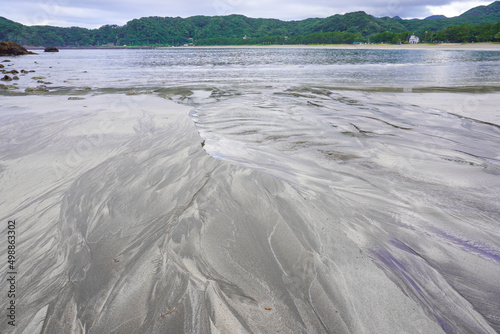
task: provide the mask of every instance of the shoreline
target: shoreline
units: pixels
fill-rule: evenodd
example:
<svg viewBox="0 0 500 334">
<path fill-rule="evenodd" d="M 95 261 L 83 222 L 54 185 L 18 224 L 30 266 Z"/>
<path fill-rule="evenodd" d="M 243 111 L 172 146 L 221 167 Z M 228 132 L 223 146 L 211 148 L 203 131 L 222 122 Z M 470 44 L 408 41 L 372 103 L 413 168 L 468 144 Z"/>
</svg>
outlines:
<svg viewBox="0 0 500 334">
<path fill-rule="evenodd" d="M 490 42 L 484 42 L 480 43 L 447 43 L 431 44 L 427 43 L 413 44 L 403 44 L 399 45 L 391 44 L 317 44 L 267 45 L 221 45 L 191 46 L 184 46 L 170 47 L 162 46 L 156 47 L 152 46 L 108 47 L 59 47 L 59 50 L 124 50 L 128 49 L 135 50 L 139 49 L 152 50 L 175 49 L 317 49 L 362 50 L 451 50 L 465 50 L 488 51 L 500 51 L 500 43 Z M 26 48 L 30 50 L 44 50 L 40 47 L 27 46 Z"/>
<path fill-rule="evenodd" d="M 189 48 L 193 49 L 214 48 L 218 48 L 229 49 L 233 48 L 254 49 L 276 48 L 277 49 L 294 49 L 298 48 L 303 49 L 335 49 L 358 50 L 368 50 L 372 49 L 389 50 L 457 50 L 500 51 L 500 43 L 468 43 L 464 44 L 458 43 L 451 43 L 429 44 L 404 44 L 400 45 L 388 44 L 364 44 L 360 45 L 346 44 L 335 44 L 283 45 L 237 45 L 215 46 L 195 46 L 175 47 L 178 48 Z M 158 47 L 158 49 L 169 49 L 169 47 Z"/>
</svg>

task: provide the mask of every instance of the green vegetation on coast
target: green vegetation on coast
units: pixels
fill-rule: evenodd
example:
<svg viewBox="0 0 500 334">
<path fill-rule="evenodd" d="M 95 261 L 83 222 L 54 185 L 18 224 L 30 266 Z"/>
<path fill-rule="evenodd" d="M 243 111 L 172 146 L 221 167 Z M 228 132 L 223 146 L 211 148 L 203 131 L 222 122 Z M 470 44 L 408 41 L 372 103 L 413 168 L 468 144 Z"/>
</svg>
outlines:
<svg viewBox="0 0 500 334">
<path fill-rule="evenodd" d="M 476 7 L 457 17 L 449 18 L 439 17 L 420 20 L 406 20 L 386 17 L 376 18 L 361 11 L 322 18 L 314 18 L 297 21 L 283 21 L 275 19 L 258 19 L 246 17 L 242 15 L 214 16 L 195 16 L 187 18 L 157 17 L 148 17 L 131 20 L 123 26 L 105 25 L 97 29 L 90 29 L 75 27 L 65 28 L 49 26 L 26 26 L 0 17 L 0 40 L 9 40 L 23 45 L 36 46 L 85 47 L 106 45 L 111 46 L 175 46 L 188 44 L 201 45 L 259 45 L 282 44 L 350 44 L 358 42 L 385 43 L 405 43 L 413 32 L 424 42 L 481 42 L 500 41 L 500 0 L 489 5 Z"/>
</svg>

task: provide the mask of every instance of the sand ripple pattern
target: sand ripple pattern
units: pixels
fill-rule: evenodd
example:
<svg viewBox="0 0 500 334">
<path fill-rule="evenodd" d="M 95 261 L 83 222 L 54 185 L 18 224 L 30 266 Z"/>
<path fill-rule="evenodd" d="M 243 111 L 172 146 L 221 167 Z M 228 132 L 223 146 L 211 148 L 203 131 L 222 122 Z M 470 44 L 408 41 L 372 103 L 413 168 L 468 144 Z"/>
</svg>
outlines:
<svg viewBox="0 0 500 334">
<path fill-rule="evenodd" d="M 202 149 L 201 140 L 185 108 L 156 97 L 146 96 L 137 107 L 135 97 L 115 95 L 111 106 L 109 96 L 103 95 L 80 101 L 65 101 L 57 97 L 43 97 L 55 112 L 44 112 L 30 106 L 39 97 L 28 98 L 16 108 L 19 99 L 7 97 L 4 101 L 14 112 L 2 114 L 2 172 L 1 185 L 11 196 L 2 203 L 2 220 L 14 216 L 19 223 L 20 278 L 17 333 L 309 333 L 438 332 L 440 327 L 391 281 L 346 234 L 340 221 L 351 209 L 339 206 L 335 216 L 330 215 L 287 183 L 262 172 L 214 159 Z M 19 121 L 23 124 L 23 137 L 18 134 Z M 12 331 L 2 322 L 2 333 Z M 392 318 L 413 320 L 409 322 L 387 320 Z M 76 146 L 81 150 L 71 153 Z"/>
<path fill-rule="evenodd" d="M 498 187 L 500 134 L 498 124 L 401 101 L 386 92 L 340 91 L 326 87 L 290 87 L 255 91 L 210 89 L 170 93 L 169 97 L 196 107 L 192 110 L 153 95 L 103 94 L 72 102 L 58 96 L 5 98 L 6 111 L 1 115 L 0 186 L 10 195 L 1 202 L 1 219 L 16 219 L 19 223 L 19 304 L 17 333 L 494 333 L 499 330 L 498 307 L 500 264 Z M 39 98 L 51 109 L 37 109 Z M 2 333 L 12 330 L 1 323 Z"/>
</svg>

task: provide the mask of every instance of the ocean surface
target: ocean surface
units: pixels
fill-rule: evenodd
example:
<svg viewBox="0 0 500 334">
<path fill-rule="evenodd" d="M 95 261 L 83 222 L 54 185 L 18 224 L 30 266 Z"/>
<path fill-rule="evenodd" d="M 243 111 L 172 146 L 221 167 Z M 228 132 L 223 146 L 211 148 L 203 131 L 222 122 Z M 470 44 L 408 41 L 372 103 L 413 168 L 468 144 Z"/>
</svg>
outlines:
<svg viewBox="0 0 500 334">
<path fill-rule="evenodd" d="M 175 332 L 206 333 L 277 333 L 500 333 L 500 122 L 500 55 L 499 51 L 281 49 L 177 48 L 150 50 L 70 50 L 12 59 L 16 69 L 34 70 L 41 79 L 20 78 L 17 90 L 0 95 L 0 120 L 14 125 L 16 109 L 7 110 L 1 98 L 37 99 L 34 104 L 46 105 L 43 99 L 63 97 L 104 98 L 110 104 L 101 108 L 103 113 L 118 106 L 117 97 L 127 94 L 139 116 L 136 132 L 163 135 L 146 139 L 128 152 L 157 152 L 148 159 L 106 160 L 78 172 L 81 179 L 72 180 L 58 198 L 61 208 L 54 217 L 54 226 L 63 238 L 72 239 L 70 219 L 77 226 L 88 220 L 88 228 L 74 227 L 81 235 L 73 241 L 90 243 L 88 247 L 66 245 L 52 261 L 40 255 L 37 263 L 26 260 L 23 271 L 35 281 L 36 273 L 45 272 L 47 285 L 33 297 L 22 297 L 41 324 L 27 323 L 24 330 L 37 328 L 37 333 L 64 329 L 84 333 L 107 333 L 158 332 L 175 327 Z M 22 159 L 24 139 L 29 152 L 40 150 L 36 134 L 45 131 L 41 125 L 54 126 L 53 137 L 72 124 L 69 119 L 56 126 L 57 119 L 66 112 L 84 113 L 83 104 L 81 111 L 58 109 L 51 113 L 18 113 L 25 135 L 3 126 L 0 168 L 8 169 L 10 159 Z M 127 215 L 144 224 L 130 227 L 122 254 L 130 254 L 127 261 L 114 254 L 115 263 L 131 263 L 120 275 L 98 273 L 108 266 L 96 260 L 100 235 L 117 235 L 120 226 L 98 229 L 101 220 L 126 220 Z M 188 122 L 164 133 L 156 122 L 162 114 L 148 115 L 146 102 L 151 95 L 181 104 Z M 149 284 L 148 298 L 141 302 L 151 305 L 151 314 L 138 305 L 138 320 L 119 328 L 119 314 L 135 320 L 135 314 L 124 306 L 123 295 L 135 295 L 138 284 Z M 135 195 L 159 184 L 168 187 L 172 206 L 143 200 Z M 176 164 L 169 156 L 186 159 L 168 132 L 172 131 L 179 145 L 188 140 L 209 156 Z M 131 274 L 138 262 L 147 262 L 155 251 L 162 254 L 151 268 L 142 269 L 145 276 Z M 24 96 L 24 88 L 45 85 L 50 91 L 43 96 Z M 201 198 L 193 200 L 212 176 L 215 183 Z M 198 203 L 183 221 L 182 203 Z M 82 282 L 69 287 L 48 271 L 55 267 L 65 282 Z M 157 250 L 131 251 L 146 244 L 154 244 Z M 94 291 L 102 276 L 112 284 Z M 123 286 L 128 274 L 135 279 L 126 290 Z M 15 211 L 26 216 L 26 200 Z M 183 192 L 201 181 L 199 191 Z M 143 172 L 155 180 L 139 181 Z M 201 139 L 189 133 L 193 124 Z M 50 247 L 40 241 L 28 247 Z M 14 213 L 2 211 L 3 221 Z M 49 135 L 43 145 L 54 144 Z M 158 328 L 158 318 L 168 324 Z M 119 247 L 108 241 L 106 247 Z"/>
<path fill-rule="evenodd" d="M 182 86 L 219 88 L 223 87 L 246 86 L 250 88 L 261 85 L 285 89 L 290 87 L 303 85 L 358 88 L 375 87 L 441 87 L 498 85 L 500 75 L 498 51 L 399 50 L 347 50 L 298 48 L 294 49 L 201 49 L 178 48 L 150 50 L 64 50 L 59 53 L 40 53 L 37 74 L 46 73 L 56 86 L 66 87 L 119 88 L 164 88 Z M 16 61 L 20 66 L 30 67 L 33 58 L 23 58 Z"/>
</svg>

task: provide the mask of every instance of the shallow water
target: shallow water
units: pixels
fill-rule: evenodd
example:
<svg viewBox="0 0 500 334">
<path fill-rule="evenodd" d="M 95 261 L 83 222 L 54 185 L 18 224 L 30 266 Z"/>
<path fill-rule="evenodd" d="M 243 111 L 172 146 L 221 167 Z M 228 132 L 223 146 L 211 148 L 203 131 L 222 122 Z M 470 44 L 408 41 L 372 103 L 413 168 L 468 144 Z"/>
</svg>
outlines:
<svg viewBox="0 0 500 334">
<path fill-rule="evenodd" d="M 408 88 L 434 86 L 452 87 L 459 86 L 497 85 L 500 75 L 498 51 L 396 50 L 356 50 L 290 49 L 178 49 L 142 50 L 63 50 L 58 53 L 41 53 L 37 58 L 27 57 L 16 59 L 16 65 L 27 70 L 36 65 L 37 69 L 36 75 L 43 75 L 56 86 L 71 87 L 113 88 L 132 87 L 176 87 L 181 85 L 202 86 L 213 84 L 217 87 L 240 85 L 282 85 L 287 86 L 300 84 L 333 86 L 342 87 L 389 87 Z"/>
<path fill-rule="evenodd" d="M 491 333 L 500 332 L 500 202 L 500 124 L 495 120 L 500 111 L 500 51 L 248 49 L 168 49 L 164 50 L 64 50 L 56 54 L 42 54 L 36 58 L 15 58 L 16 68 L 33 69 L 51 83 L 48 98 L 70 95 L 113 99 L 125 92 L 147 92 L 189 107 L 189 116 L 204 142 L 203 148 L 212 158 L 181 147 L 200 146 L 188 123 L 179 120 L 179 129 L 162 129 L 158 114 L 149 117 L 143 95 L 130 96 L 138 120 L 134 130 L 141 138 L 113 141 L 105 146 L 114 157 L 98 165 L 78 168 L 79 179 L 71 181 L 63 197 L 59 220 L 53 220 L 63 238 L 76 238 L 62 247 L 67 257 L 56 265 L 73 281 L 82 282 L 75 288 L 65 285 L 59 298 L 40 296 L 34 310 L 51 305 L 44 322 L 45 332 L 65 327 L 54 319 L 71 304 L 66 316 L 100 332 L 127 328 L 118 326 L 126 295 L 141 297 L 145 291 L 124 292 L 134 286 L 126 275 L 151 286 L 148 302 L 153 310 L 135 323 L 135 328 L 159 331 L 154 314 L 176 309 L 171 325 L 179 331 L 216 332 L 214 328 L 247 332 L 327 332 L 438 332 L 437 327 L 448 333 Z M 3 164 L 41 149 L 35 113 L 3 112 Z M 104 280 L 110 287 L 98 287 L 105 265 L 91 254 L 109 254 L 114 242 L 100 242 L 100 233 L 120 231 L 120 219 L 126 222 L 121 237 L 132 245 L 121 253 L 131 265 L 118 276 L 114 271 Z M 46 146 L 66 126 L 86 123 L 84 109 L 58 109 L 46 115 L 40 124 L 51 124 L 44 141 Z M 280 309 L 281 323 L 268 324 L 269 318 L 256 316 L 253 303 L 262 299 Z M 27 75 L 18 82 L 21 89 L 36 85 Z M 106 113 L 106 105 L 88 115 L 89 121 Z M 154 270 L 154 279 L 140 277 L 141 270 Z M 13 130 L 15 124 L 24 124 L 25 138 Z M 100 246 L 71 248 L 80 241 Z M 143 262 L 152 255 L 158 263 L 153 265 Z M 94 315 L 94 306 L 99 305 L 104 315 Z M 63 143 L 67 151 L 79 141 Z M 69 119 L 54 126 L 67 111 Z M 146 167 L 150 173 L 148 178 L 138 171 Z M 88 227 L 80 226 L 79 219 L 90 221 Z M 112 296 L 103 302 L 102 290 Z M 102 220 L 116 225 L 99 227 Z M 168 133 L 179 143 L 178 152 Z M 109 184 L 94 188 L 108 178 Z M 110 101 L 109 110 L 118 104 Z"/>
</svg>

